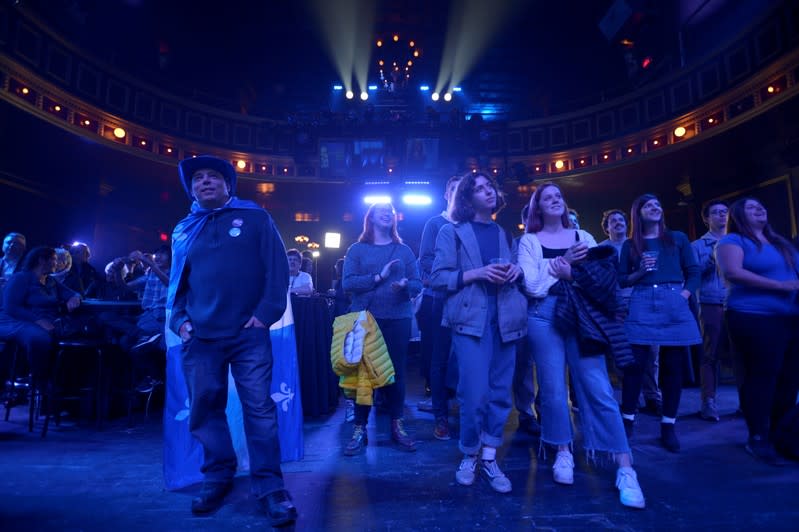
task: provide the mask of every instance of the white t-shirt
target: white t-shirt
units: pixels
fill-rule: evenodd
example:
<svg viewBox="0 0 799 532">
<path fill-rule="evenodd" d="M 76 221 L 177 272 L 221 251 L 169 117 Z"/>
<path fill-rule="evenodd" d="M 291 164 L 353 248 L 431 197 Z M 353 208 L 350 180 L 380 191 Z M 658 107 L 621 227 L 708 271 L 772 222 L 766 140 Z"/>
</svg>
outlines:
<svg viewBox="0 0 799 532">
<path fill-rule="evenodd" d="M 290 276 L 289 281 L 290 281 L 289 290 L 291 292 L 299 288 L 308 287 L 313 291 L 313 282 L 311 276 L 306 272 L 300 271 L 297 276 Z"/>
</svg>

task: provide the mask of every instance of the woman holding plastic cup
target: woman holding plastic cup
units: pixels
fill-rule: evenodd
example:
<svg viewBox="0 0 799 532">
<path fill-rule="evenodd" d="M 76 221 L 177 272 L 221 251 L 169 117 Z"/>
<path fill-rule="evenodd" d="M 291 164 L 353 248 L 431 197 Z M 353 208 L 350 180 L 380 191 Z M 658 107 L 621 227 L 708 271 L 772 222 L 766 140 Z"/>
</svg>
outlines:
<svg viewBox="0 0 799 532">
<path fill-rule="evenodd" d="M 631 238 L 624 242 L 621 252 L 619 267 L 619 285 L 633 287 L 625 329 L 637 363 L 624 370 L 622 398 L 622 414 L 627 432 L 631 436 L 644 370 L 653 345 L 660 345 L 659 382 L 663 397 L 661 428 L 661 443 L 669 451 L 678 453 L 680 446 L 674 428 L 681 395 L 682 370 L 688 351 L 687 347 L 702 342 L 696 320 L 690 310 L 688 299 L 700 285 L 700 270 L 688 239 L 684 233 L 666 229 L 663 210 L 657 197 L 651 194 L 645 194 L 634 200 L 631 211 Z"/>
</svg>

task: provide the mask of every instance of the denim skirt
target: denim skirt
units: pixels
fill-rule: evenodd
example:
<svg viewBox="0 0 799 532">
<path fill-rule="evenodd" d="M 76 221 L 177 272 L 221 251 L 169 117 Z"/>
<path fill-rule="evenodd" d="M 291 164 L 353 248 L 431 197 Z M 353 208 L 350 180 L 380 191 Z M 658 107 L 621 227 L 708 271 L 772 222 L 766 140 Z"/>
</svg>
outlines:
<svg viewBox="0 0 799 532">
<path fill-rule="evenodd" d="M 680 283 L 662 283 L 649 285 L 635 285 L 630 298 L 629 313 L 625 322 L 625 330 L 630 344 L 649 345 L 681 346 L 698 344 L 702 341 L 697 322 L 689 307 L 689 302 L 681 294 L 683 287 Z"/>
</svg>

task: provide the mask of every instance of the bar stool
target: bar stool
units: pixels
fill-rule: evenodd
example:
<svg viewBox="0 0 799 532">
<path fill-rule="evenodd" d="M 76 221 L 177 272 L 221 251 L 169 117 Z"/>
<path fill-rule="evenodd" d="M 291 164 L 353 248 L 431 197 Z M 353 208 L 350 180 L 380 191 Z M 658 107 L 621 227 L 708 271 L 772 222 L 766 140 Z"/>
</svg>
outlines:
<svg viewBox="0 0 799 532">
<path fill-rule="evenodd" d="M 50 393 L 46 395 L 46 412 L 41 437 L 45 437 L 48 431 L 50 418 L 55 417 L 56 424 L 60 424 L 60 402 L 66 400 L 79 400 L 82 396 L 63 396 L 59 380 L 63 378 L 64 362 L 67 352 L 93 352 L 95 356 L 95 376 L 94 385 L 81 387 L 80 391 L 94 392 L 94 396 L 97 427 L 101 426 L 104 415 L 105 397 L 103 378 L 104 374 L 103 367 L 104 363 L 103 340 L 91 338 L 59 339 L 56 344 L 56 356 Z"/>
<path fill-rule="evenodd" d="M 3 401 L 5 408 L 4 420 L 8 421 L 10 417 L 10 412 L 13 407 L 17 405 L 22 397 L 28 398 L 30 394 L 31 384 L 31 377 L 30 373 L 26 373 L 25 377 L 18 377 L 21 368 L 24 372 L 25 367 L 19 359 L 20 351 L 18 344 L 11 339 L 0 342 L 0 353 L 5 354 L 10 353 L 10 358 L 9 373 L 4 384 L 3 395 Z M 29 430 L 32 430 L 32 420 L 29 414 Z"/>
</svg>

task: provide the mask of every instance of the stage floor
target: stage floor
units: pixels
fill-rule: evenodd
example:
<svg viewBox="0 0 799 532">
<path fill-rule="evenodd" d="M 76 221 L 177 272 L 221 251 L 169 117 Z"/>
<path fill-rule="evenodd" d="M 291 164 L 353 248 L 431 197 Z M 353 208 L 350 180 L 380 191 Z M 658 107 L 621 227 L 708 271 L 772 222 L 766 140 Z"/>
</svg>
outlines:
<svg viewBox="0 0 799 532">
<path fill-rule="evenodd" d="M 501 466 L 513 483 L 512 494 L 495 494 L 484 481 L 467 488 L 457 484 L 453 475 L 461 457 L 455 439 L 444 442 L 432 438 L 433 417 L 416 409 L 422 388 L 418 378 L 408 391 L 406 424 L 420 444 L 413 455 L 395 449 L 390 443 L 388 418 L 370 417 L 368 449 L 362 456 L 344 457 L 341 451 L 352 430 L 344 421 L 343 403 L 333 415 L 305 423 L 305 460 L 284 465 L 285 479 L 300 514 L 295 530 L 491 530 L 560 530 L 789 529 L 799 523 L 799 463 L 777 468 L 754 461 L 743 449 L 746 433 L 743 419 L 734 415 L 738 401 L 734 387 L 722 386 L 718 397 L 723 419 L 718 423 L 703 422 L 695 414 L 699 407 L 699 391 L 695 387 L 684 390 L 678 429 L 683 451 L 671 455 L 657 444 L 658 418 L 639 415 L 633 446 L 636 469 L 648 503 L 645 510 L 631 510 L 619 504 L 613 465 L 590 463 L 577 447 L 574 486 L 555 485 L 551 473 L 552 452 L 545 461 L 538 458 L 539 441 L 516 431 L 515 413 L 506 424 L 506 441 L 499 453 Z M 162 479 L 162 445 L 160 419 L 153 415 L 128 429 L 124 420 L 107 424 L 100 431 L 90 425 L 52 426 L 46 440 L 27 432 L 25 407 L 16 407 L 9 422 L 0 422 L 0 530 L 46 530 L 163 531 L 269 529 L 250 495 L 247 474 L 240 474 L 227 504 L 211 517 L 193 517 L 188 506 L 199 485 L 176 492 L 165 491 Z"/>
</svg>

